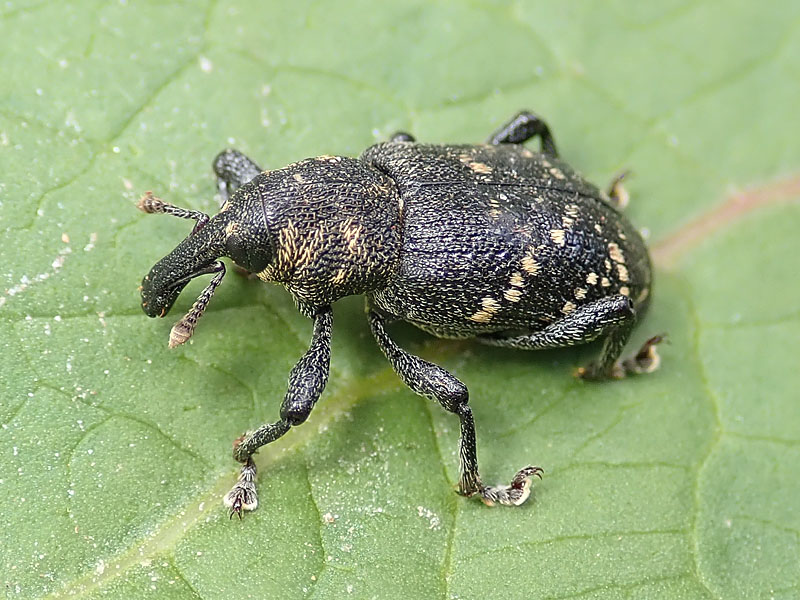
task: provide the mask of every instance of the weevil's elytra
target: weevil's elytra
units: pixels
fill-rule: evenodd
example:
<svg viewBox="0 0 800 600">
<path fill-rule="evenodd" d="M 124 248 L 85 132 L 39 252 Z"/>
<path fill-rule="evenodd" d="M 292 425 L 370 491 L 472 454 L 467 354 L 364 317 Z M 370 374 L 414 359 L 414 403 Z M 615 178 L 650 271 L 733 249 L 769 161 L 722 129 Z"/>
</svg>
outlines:
<svg viewBox="0 0 800 600">
<path fill-rule="evenodd" d="M 187 314 L 171 329 L 170 347 L 187 341 L 225 273 L 222 255 L 266 281 L 280 283 L 292 294 L 300 311 L 314 321 L 311 346 L 292 370 L 278 420 L 244 435 L 234 443 L 234 458 L 244 464 L 237 483 L 224 499 L 233 516 L 257 507 L 253 453 L 306 420 L 327 383 L 333 322 L 332 302 L 347 295 L 365 294 L 369 325 L 379 346 L 400 378 L 416 393 L 431 398 L 459 417 L 461 429 L 459 494 L 477 495 L 487 504 L 520 505 L 529 497 L 532 476 L 542 477 L 540 467 L 521 468 L 509 485 L 485 486 L 478 472 L 474 424 L 466 386 L 449 372 L 399 348 L 387 332 L 386 323 L 402 319 L 440 338 L 474 338 L 485 344 L 525 349 L 558 348 L 604 339 L 600 359 L 577 372 L 584 379 L 618 378 L 657 369 L 659 336 L 653 337 L 631 358 L 619 359 L 638 317 L 646 310 L 651 288 L 651 261 L 641 236 L 620 211 L 627 198 L 618 176 L 605 195 L 559 159 L 549 127 L 533 114 L 522 111 L 481 145 L 439 145 L 418 143 L 408 133 L 397 133 L 391 140 L 368 148 L 359 158 L 319 156 L 272 171 L 262 171 L 253 161 L 234 150 L 225 150 L 213 161 L 223 205 L 216 217 L 166 204 L 148 193 L 139 204 L 143 211 L 169 214 L 197 221 L 190 235 L 152 268 L 142 283 L 142 307 L 149 316 L 165 316 L 188 281 L 203 274 L 215 274 Z M 542 150 L 539 154 L 519 145 L 539 135 Z"/>
</svg>

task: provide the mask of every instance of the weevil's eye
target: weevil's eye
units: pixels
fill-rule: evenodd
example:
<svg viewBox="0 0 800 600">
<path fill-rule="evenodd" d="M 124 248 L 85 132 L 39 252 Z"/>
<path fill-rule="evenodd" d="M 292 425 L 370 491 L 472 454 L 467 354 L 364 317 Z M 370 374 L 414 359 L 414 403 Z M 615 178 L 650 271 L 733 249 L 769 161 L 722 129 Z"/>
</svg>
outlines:
<svg viewBox="0 0 800 600">
<path fill-rule="evenodd" d="M 271 253 L 268 242 L 265 236 L 257 235 L 253 235 L 250 231 L 243 232 L 237 229 L 233 229 L 226 239 L 226 255 L 232 259 L 236 264 L 250 272 L 257 273 L 264 270 L 269 264 L 271 260 Z"/>
</svg>

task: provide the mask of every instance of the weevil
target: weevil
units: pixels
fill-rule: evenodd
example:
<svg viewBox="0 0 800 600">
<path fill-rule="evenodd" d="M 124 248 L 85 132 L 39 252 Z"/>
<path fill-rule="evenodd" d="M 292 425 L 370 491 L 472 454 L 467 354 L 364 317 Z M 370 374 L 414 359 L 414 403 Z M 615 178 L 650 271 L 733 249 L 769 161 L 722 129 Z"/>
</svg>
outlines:
<svg viewBox="0 0 800 600">
<path fill-rule="evenodd" d="M 165 317 L 187 283 L 200 275 L 214 274 L 187 314 L 171 328 L 169 347 L 187 342 L 226 271 L 222 256 L 265 281 L 281 284 L 290 292 L 300 312 L 314 321 L 310 346 L 291 371 L 278 420 L 247 433 L 234 442 L 233 457 L 243 465 L 237 481 L 224 500 L 232 516 L 258 507 L 253 452 L 306 421 L 324 389 L 329 372 L 334 300 L 363 293 L 369 326 L 377 344 L 399 377 L 413 392 L 434 400 L 460 419 L 458 494 L 480 497 L 486 504 L 520 505 L 529 497 L 532 479 L 544 472 L 531 465 L 518 471 L 509 485 L 484 486 L 478 470 L 475 427 L 467 387 L 448 371 L 399 347 L 386 329 L 387 322 L 404 320 L 439 338 L 471 338 L 488 345 L 525 349 L 559 348 L 603 339 L 599 359 L 576 372 L 586 380 L 617 378 L 657 369 L 659 336 L 651 337 L 633 357 L 619 359 L 635 324 L 649 304 L 652 281 L 651 261 L 642 237 L 620 210 L 627 195 L 617 177 L 605 194 L 560 159 L 548 124 L 531 112 L 520 112 L 481 145 L 420 144 L 408 133 L 396 133 L 389 141 L 368 147 L 358 158 L 318 156 L 267 172 L 237 150 L 222 151 L 213 162 L 222 203 L 215 217 L 165 203 L 148 192 L 138 205 L 146 212 L 168 214 L 197 221 L 189 235 L 145 275 L 141 290 L 143 312 L 152 317 Z M 533 152 L 522 144 L 538 136 L 541 151 Z"/>
</svg>

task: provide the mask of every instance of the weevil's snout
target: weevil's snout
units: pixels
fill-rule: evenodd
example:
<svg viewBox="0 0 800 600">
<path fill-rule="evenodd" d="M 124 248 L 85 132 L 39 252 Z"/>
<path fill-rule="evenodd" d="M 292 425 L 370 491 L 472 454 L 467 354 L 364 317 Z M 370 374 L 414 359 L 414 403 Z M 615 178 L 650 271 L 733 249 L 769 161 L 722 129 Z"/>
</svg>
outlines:
<svg viewBox="0 0 800 600">
<path fill-rule="evenodd" d="M 175 249 L 156 263 L 142 281 L 141 291 L 143 311 L 150 317 L 163 317 L 168 313 L 184 288 L 193 278 L 216 271 L 213 267 L 224 251 L 219 225 L 212 219 L 209 223 L 183 240 Z"/>
<path fill-rule="evenodd" d="M 142 310 L 150 317 L 164 317 L 170 310 L 189 280 L 171 286 L 155 285 L 154 269 L 144 277 L 141 288 L 142 302 Z"/>
</svg>

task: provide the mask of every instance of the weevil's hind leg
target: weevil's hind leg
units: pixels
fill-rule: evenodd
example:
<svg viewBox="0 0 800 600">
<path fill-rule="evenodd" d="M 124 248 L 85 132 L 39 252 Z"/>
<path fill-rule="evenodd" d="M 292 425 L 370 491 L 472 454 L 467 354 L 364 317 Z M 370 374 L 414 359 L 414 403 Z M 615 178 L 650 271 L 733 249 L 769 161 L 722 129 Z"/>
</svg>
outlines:
<svg viewBox="0 0 800 600">
<path fill-rule="evenodd" d="M 234 191 L 257 176 L 262 170 L 254 161 L 235 149 L 226 149 L 218 154 L 213 161 L 213 170 L 217 176 L 219 192 L 222 206 Z"/>
<path fill-rule="evenodd" d="M 495 145 L 502 144 L 521 144 L 539 135 L 541 142 L 541 151 L 554 157 L 558 157 L 556 144 L 549 128 L 545 121 L 528 111 L 521 111 L 489 137 L 487 143 Z"/>
<path fill-rule="evenodd" d="M 579 369 L 577 375 L 584 379 L 592 380 L 624 377 L 628 374 L 651 372 L 657 368 L 659 363 L 656 347 L 664 336 L 654 336 L 631 358 L 619 361 L 620 356 L 636 322 L 636 314 L 631 299 L 623 295 L 617 295 L 597 300 L 582 306 L 541 330 L 528 334 L 518 335 L 486 334 L 477 337 L 478 341 L 489 345 L 522 349 L 550 349 L 587 343 L 602 337 L 605 339 L 599 360 Z"/>
<path fill-rule="evenodd" d="M 290 374 L 288 388 L 280 409 L 280 418 L 277 422 L 264 425 L 252 432 L 248 432 L 234 442 L 233 458 L 243 464 L 237 483 L 224 497 L 224 503 L 230 510 L 231 517 L 235 514 L 241 518 L 243 510 L 254 510 L 258 503 L 255 482 L 256 466 L 251 457 L 257 449 L 280 438 L 293 426 L 302 424 L 309 416 L 325 387 L 329 372 L 333 314 L 330 306 L 318 308 L 313 316 L 314 320 L 312 339 L 309 348 L 293 368 Z"/>
<path fill-rule="evenodd" d="M 629 194 L 624 186 L 623 181 L 630 175 L 630 171 L 627 170 L 617 174 L 610 184 L 607 192 L 610 202 L 619 210 L 624 210 L 627 206 L 629 202 Z"/>
<path fill-rule="evenodd" d="M 389 142 L 416 142 L 415 138 L 410 134 L 406 132 L 398 131 L 389 138 Z"/>
<path fill-rule="evenodd" d="M 411 390 L 420 395 L 438 401 L 446 410 L 459 416 L 461 432 L 459 450 L 460 464 L 459 493 L 466 496 L 478 494 L 486 504 L 520 505 L 529 497 L 532 476 L 541 477 L 542 468 L 528 466 L 516 474 L 510 485 L 484 486 L 479 475 L 477 459 L 474 420 L 468 402 L 468 390 L 464 384 L 441 367 L 410 354 L 396 345 L 386 332 L 384 319 L 372 309 L 368 313 L 369 325 L 380 348 L 398 375 Z"/>
</svg>

